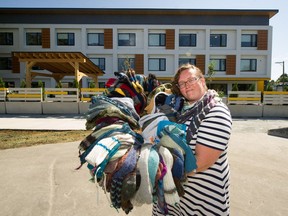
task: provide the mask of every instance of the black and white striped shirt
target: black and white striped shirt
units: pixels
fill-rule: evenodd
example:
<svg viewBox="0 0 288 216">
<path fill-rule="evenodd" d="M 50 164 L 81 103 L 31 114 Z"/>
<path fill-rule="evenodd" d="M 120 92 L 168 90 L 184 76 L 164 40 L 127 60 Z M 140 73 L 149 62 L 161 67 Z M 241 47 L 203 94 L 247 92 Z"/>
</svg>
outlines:
<svg viewBox="0 0 288 216">
<path fill-rule="evenodd" d="M 168 215 L 183 216 L 199 215 L 203 216 L 218 215 L 220 216 L 229 215 L 230 210 L 229 209 L 230 204 L 229 193 L 229 176 L 230 174 L 227 156 L 227 149 L 232 127 L 232 119 L 229 110 L 226 105 L 222 103 L 218 103 L 215 107 L 212 108 L 202 121 L 197 132 L 193 135 L 189 145 L 195 154 L 195 149 L 196 143 L 202 145 L 222 151 L 221 155 L 213 165 L 203 172 L 199 172 L 192 176 L 188 176 L 188 182 L 184 185 L 185 191 L 185 195 L 181 198 L 179 206 L 168 206 L 169 211 Z M 152 211 L 152 215 L 163 215 L 155 204 Z M 188 127 L 190 124 L 190 120 L 185 123 Z"/>
</svg>

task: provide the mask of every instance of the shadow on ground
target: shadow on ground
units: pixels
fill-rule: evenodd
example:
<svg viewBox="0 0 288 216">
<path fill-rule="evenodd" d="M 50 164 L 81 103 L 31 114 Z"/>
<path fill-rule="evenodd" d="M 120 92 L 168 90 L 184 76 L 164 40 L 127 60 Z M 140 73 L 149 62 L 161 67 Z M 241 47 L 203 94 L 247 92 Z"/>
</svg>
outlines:
<svg viewBox="0 0 288 216">
<path fill-rule="evenodd" d="M 288 138 L 288 127 L 286 128 L 272 129 L 268 130 L 268 135 L 276 136 L 279 137 Z"/>
</svg>

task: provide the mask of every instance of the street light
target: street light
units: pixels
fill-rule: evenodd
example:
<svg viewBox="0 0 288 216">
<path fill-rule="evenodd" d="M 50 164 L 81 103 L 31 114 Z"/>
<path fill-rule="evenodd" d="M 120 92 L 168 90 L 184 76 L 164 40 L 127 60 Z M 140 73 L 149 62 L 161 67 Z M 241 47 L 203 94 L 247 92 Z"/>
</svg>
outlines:
<svg viewBox="0 0 288 216">
<path fill-rule="evenodd" d="M 284 91 L 284 81 L 285 67 L 285 62 L 283 61 L 281 62 L 274 62 L 277 64 L 282 64 L 283 68 L 282 82 L 282 91 Z"/>
</svg>

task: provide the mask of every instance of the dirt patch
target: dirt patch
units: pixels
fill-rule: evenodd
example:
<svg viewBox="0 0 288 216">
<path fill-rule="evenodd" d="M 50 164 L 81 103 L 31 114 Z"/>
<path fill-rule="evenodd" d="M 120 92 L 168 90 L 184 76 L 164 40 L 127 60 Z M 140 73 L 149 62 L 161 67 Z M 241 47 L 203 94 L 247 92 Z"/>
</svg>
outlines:
<svg viewBox="0 0 288 216">
<path fill-rule="evenodd" d="M 88 135 L 92 132 L 90 131 L 84 130 L 62 131 L 49 131 L 45 130 L 41 131 L 41 130 L 37 131 L 25 130 L 0 130 L 0 149 L 5 149 L 25 147 L 37 145 L 46 144 L 64 143 L 78 141 L 80 142 L 82 140 Z"/>
</svg>

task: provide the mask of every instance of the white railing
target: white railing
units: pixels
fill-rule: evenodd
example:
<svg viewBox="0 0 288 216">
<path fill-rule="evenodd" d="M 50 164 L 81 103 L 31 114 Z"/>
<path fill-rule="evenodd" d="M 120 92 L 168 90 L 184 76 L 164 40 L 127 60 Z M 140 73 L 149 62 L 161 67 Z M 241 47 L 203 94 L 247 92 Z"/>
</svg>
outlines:
<svg viewBox="0 0 288 216">
<path fill-rule="evenodd" d="M 270 91 L 265 91 L 263 95 L 263 104 L 268 105 L 288 105 L 288 92 L 284 92 Z"/>
<path fill-rule="evenodd" d="M 45 88 L 44 94 L 45 102 L 79 102 L 79 89 L 77 88 Z"/>
<path fill-rule="evenodd" d="M 6 101 L 7 88 L 0 88 L 0 101 Z"/>
<path fill-rule="evenodd" d="M 7 91 L 7 100 L 10 101 L 34 101 L 41 102 L 43 101 L 42 94 L 42 88 L 9 88 Z"/>
<path fill-rule="evenodd" d="M 81 101 L 84 102 L 89 102 L 91 101 L 91 97 L 95 95 L 102 95 L 105 90 L 105 88 L 81 88 L 80 91 L 81 97 Z"/>
<path fill-rule="evenodd" d="M 247 104 L 257 105 L 261 104 L 261 91 L 229 91 L 228 94 L 228 104 L 232 105 L 235 104 L 240 104 L 249 105 Z"/>
</svg>

